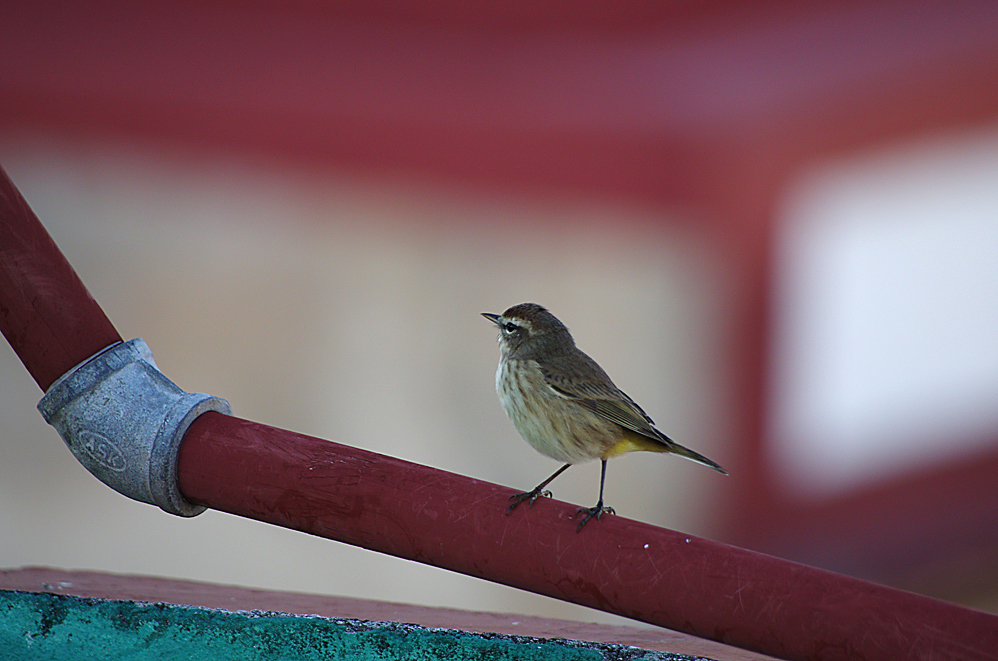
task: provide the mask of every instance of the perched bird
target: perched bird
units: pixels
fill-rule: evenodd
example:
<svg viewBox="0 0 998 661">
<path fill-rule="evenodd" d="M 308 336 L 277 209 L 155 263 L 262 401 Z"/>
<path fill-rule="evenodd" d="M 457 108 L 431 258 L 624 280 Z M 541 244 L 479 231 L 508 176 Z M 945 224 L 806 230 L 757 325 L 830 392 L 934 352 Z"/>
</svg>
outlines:
<svg viewBox="0 0 998 661">
<path fill-rule="evenodd" d="M 577 526 L 577 532 L 592 518 L 615 510 L 602 504 L 607 459 L 627 452 L 642 451 L 673 453 L 705 465 L 723 474 L 728 474 L 721 466 L 700 454 L 677 443 L 655 428 L 653 421 L 633 400 L 615 386 L 611 379 L 597 363 L 577 347 L 567 327 L 545 308 L 535 303 L 523 303 L 509 308 L 503 314 L 481 313 L 497 325 L 499 332 L 500 359 L 496 375 L 496 388 L 502 407 L 520 434 L 536 451 L 566 463 L 533 490 L 512 496 L 507 515 L 525 499 L 530 504 L 541 495 L 552 495 L 543 488 L 573 464 L 598 458 L 602 461 L 599 497 L 595 507 L 577 510 L 586 513 Z"/>
</svg>

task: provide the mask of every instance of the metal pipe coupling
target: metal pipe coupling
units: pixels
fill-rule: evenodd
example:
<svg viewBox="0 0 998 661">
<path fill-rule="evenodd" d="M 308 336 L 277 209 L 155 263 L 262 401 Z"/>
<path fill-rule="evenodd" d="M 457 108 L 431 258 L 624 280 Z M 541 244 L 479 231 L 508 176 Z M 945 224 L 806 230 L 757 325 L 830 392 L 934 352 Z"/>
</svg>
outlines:
<svg viewBox="0 0 998 661">
<path fill-rule="evenodd" d="M 146 343 L 140 337 L 110 347 L 79 364 L 52 384 L 38 404 L 38 409 L 48 423 L 55 427 L 76 458 L 97 478 L 120 493 L 133 499 L 158 506 L 168 513 L 189 517 L 199 514 L 206 508 L 188 502 L 180 492 L 177 480 L 177 461 L 180 444 L 192 422 L 208 410 L 231 415 L 231 407 L 224 399 L 201 393 L 186 393 L 160 372 Z"/>
</svg>

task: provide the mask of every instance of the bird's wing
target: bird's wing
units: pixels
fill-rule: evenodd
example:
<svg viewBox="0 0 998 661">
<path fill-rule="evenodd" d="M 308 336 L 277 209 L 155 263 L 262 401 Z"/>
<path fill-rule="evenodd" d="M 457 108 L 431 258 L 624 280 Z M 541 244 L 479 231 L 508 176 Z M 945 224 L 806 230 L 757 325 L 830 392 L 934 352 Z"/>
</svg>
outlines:
<svg viewBox="0 0 998 661">
<path fill-rule="evenodd" d="M 668 451 L 705 465 L 723 474 L 728 474 L 722 467 L 699 453 L 676 443 L 655 428 L 652 419 L 632 400 L 615 386 L 602 369 L 586 355 L 580 352 L 569 357 L 546 359 L 543 364 L 538 362 L 546 383 L 557 395 L 576 402 L 587 409 L 652 441 L 652 446 L 636 448 L 646 450 Z"/>
<path fill-rule="evenodd" d="M 571 361 L 552 360 L 540 365 L 546 384 L 559 395 L 572 400 L 603 417 L 637 433 L 657 441 L 662 441 L 664 435 L 655 428 L 653 420 L 628 396 L 616 387 L 602 369 L 585 354 L 576 354 Z"/>
</svg>

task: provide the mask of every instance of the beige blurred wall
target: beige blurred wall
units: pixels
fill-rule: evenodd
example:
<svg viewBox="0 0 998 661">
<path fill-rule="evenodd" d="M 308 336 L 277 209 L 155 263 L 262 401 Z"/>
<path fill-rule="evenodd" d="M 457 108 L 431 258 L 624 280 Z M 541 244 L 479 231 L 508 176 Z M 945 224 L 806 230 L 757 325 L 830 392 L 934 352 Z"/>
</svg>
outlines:
<svg viewBox="0 0 998 661">
<path fill-rule="evenodd" d="M 269 162 L 250 163 L 231 155 L 171 152 L 159 146 L 96 142 L 70 143 L 45 135 L 9 135 L 0 140 L 0 161 L 124 338 L 145 338 L 163 372 L 184 389 L 224 396 L 243 417 L 527 490 L 558 466 L 523 443 L 503 414 L 494 393 L 495 330 L 478 315 L 524 301 L 543 302 L 571 328 L 578 342 L 675 438 L 725 464 L 725 393 L 716 336 L 726 298 L 718 268 L 695 238 L 668 227 L 658 212 L 590 200 L 529 199 L 460 192 L 413 180 L 368 180 L 332 171 L 298 171 Z M 0 568 L 39 565 L 194 579 L 219 583 L 613 623 L 615 617 L 285 529 L 210 511 L 193 519 L 181 519 L 118 495 L 85 472 L 34 408 L 42 394 L 4 341 L 0 351 Z M 628 455 L 610 462 L 605 495 L 621 515 L 698 534 L 710 534 L 725 481 L 712 472 L 669 456 Z M 598 463 L 573 468 L 552 485 L 558 499 L 591 506 L 598 486 Z"/>
</svg>

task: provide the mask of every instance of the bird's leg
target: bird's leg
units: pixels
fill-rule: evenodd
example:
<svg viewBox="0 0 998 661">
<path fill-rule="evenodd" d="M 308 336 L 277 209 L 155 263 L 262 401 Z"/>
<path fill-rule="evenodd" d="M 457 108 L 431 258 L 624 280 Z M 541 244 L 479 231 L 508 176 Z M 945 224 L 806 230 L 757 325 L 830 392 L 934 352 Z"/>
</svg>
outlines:
<svg viewBox="0 0 998 661">
<path fill-rule="evenodd" d="M 599 498 L 595 506 L 591 508 L 581 508 L 577 511 L 577 515 L 586 512 L 586 516 L 577 524 L 577 532 L 579 532 L 589 519 L 595 517 L 598 521 L 603 513 L 616 513 L 612 507 L 604 507 L 603 502 L 603 492 L 607 462 L 607 459 L 601 459 L 601 476 Z"/>
<path fill-rule="evenodd" d="M 525 500 L 529 501 L 529 505 L 532 506 L 534 501 L 541 496 L 551 496 L 551 492 L 543 489 L 547 485 L 573 464 L 567 463 L 532 490 L 527 492 L 516 494 L 510 497 L 511 503 L 505 513 L 509 515 L 515 507 Z"/>
</svg>

